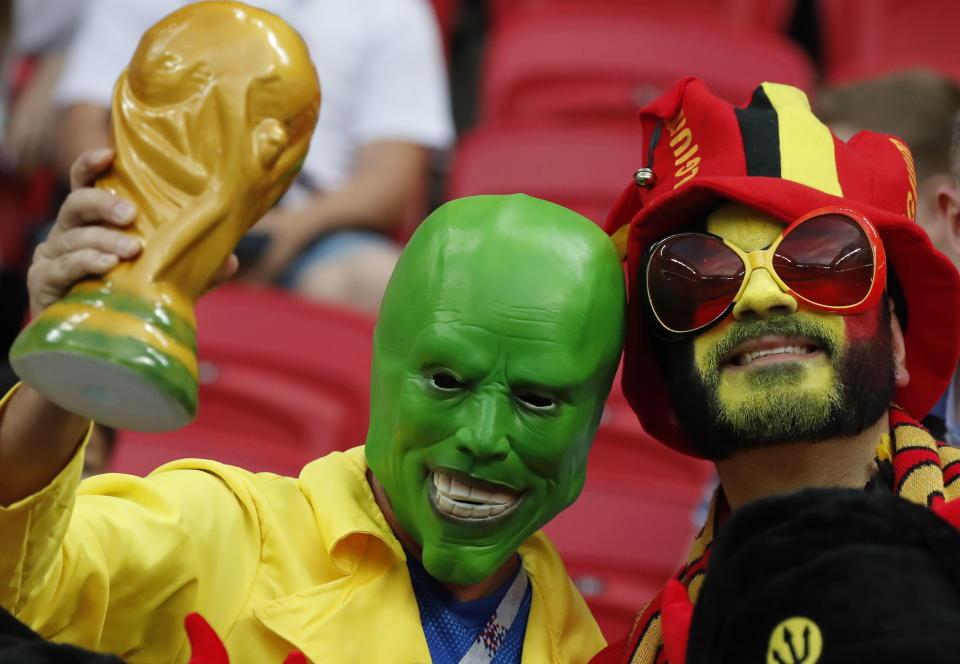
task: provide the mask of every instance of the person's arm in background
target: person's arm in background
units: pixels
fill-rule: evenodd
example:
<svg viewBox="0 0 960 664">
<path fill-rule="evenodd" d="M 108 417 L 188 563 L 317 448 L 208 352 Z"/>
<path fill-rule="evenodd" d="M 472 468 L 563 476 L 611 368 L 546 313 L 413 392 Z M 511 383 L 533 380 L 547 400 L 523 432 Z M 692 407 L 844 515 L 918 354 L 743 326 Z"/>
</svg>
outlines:
<svg viewBox="0 0 960 664">
<path fill-rule="evenodd" d="M 70 172 L 70 166 L 86 151 L 109 147 L 109 113 L 107 107 L 89 102 L 79 102 L 68 106 L 62 111 L 61 140 L 57 156 L 57 172 L 64 176 Z"/>
<path fill-rule="evenodd" d="M 429 160 L 433 150 L 447 148 L 454 138 L 442 44 L 431 6 L 419 0 L 391 0 L 367 18 L 359 70 L 354 79 L 349 109 L 331 115 L 341 121 L 345 113 L 350 119 L 349 125 L 324 125 L 324 131 L 334 130 L 354 137 L 358 145 L 348 177 L 336 184 L 318 183 L 320 189 L 303 204 L 273 210 L 253 228 L 272 237 L 263 257 L 244 274 L 254 280 L 272 281 L 305 246 L 322 234 L 346 228 L 373 230 L 392 237 L 403 221 L 424 211 L 414 209 L 425 201 Z M 310 171 L 311 161 L 309 154 L 303 171 L 314 180 L 318 175 Z M 323 104 L 319 123 L 324 124 Z M 310 149 L 322 151 L 322 143 Z M 320 67 L 321 87 L 325 84 Z"/>
<path fill-rule="evenodd" d="M 134 53 L 137 44 L 144 31 L 163 16 L 179 6 L 178 2 L 167 1 L 89 0 L 66 55 L 66 62 L 55 92 L 55 100 L 61 125 L 57 162 L 58 175 L 66 182 L 72 164 L 84 151 L 109 147 L 109 111 L 114 83 Z"/>
<path fill-rule="evenodd" d="M 38 60 L 35 72 L 11 104 L 3 139 L 2 152 L 5 163 L 14 165 L 17 172 L 30 174 L 36 167 L 50 165 L 55 157 L 59 127 L 53 99 L 54 91 L 62 71 L 66 52 L 64 48 L 58 48 L 43 54 Z"/>
<path fill-rule="evenodd" d="M 255 230 L 269 234 L 270 242 L 262 256 L 248 269 L 244 269 L 244 278 L 254 281 L 273 282 L 302 248 L 320 235 L 344 228 L 370 229 L 389 236 L 408 213 L 412 202 L 422 195 L 427 171 L 428 149 L 420 145 L 398 141 L 377 141 L 361 147 L 357 165 L 349 180 L 340 188 L 328 192 L 316 193 L 301 205 L 274 208 L 256 224 Z"/>
</svg>

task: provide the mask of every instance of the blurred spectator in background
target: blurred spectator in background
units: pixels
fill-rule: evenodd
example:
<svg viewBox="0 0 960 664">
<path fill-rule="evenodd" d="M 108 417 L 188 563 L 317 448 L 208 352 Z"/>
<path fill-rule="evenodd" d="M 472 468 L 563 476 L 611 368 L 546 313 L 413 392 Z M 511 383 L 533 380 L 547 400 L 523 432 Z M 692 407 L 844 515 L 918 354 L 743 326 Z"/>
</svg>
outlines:
<svg viewBox="0 0 960 664">
<path fill-rule="evenodd" d="M 931 71 L 919 69 L 900 72 L 823 90 L 817 99 L 818 115 L 845 141 L 862 129 L 892 134 L 901 137 L 912 150 L 916 167 L 918 200 L 915 219 L 926 231 L 935 246 L 960 267 L 960 157 L 957 152 L 960 135 L 954 124 L 960 110 L 960 90 L 955 83 Z M 957 375 L 941 400 L 923 421 L 934 436 L 955 446 L 960 446 L 960 414 L 956 397 Z"/>
<path fill-rule="evenodd" d="M 33 231 L 52 215 L 55 207 L 53 160 L 59 138 L 53 94 L 64 63 L 65 53 L 74 30 L 87 4 L 87 0 L 0 0 L 0 375 L 4 379 L 12 374 L 6 362 L 6 352 L 23 323 L 27 304 L 25 276 Z"/>
<path fill-rule="evenodd" d="M 5 0 L 0 3 L 0 31 L 3 41 L 3 84 L 0 90 L 0 108 L 3 136 L 0 145 L 0 163 L 5 173 L 29 173 L 38 167 L 49 165 L 57 143 L 57 121 L 53 99 L 54 90 L 63 68 L 67 47 L 88 0 Z"/>
<path fill-rule="evenodd" d="M 950 144 L 950 178 L 939 184 L 936 193 L 936 222 L 939 226 L 940 234 L 931 236 L 938 248 L 960 268 L 960 111 L 955 115 Z M 960 446 L 960 403 L 957 398 L 959 370 L 945 394 L 924 421 L 931 430 L 942 435 L 942 439 L 954 446 Z"/>
<path fill-rule="evenodd" d="M 430 150 L 449 147 L 454 135 L 449 105 L 444 58 L 435 18 L 427 0 L 260 0 L 256 4 L 281 16 L 301 33 L 311 52 L 321 82 L 322 102 L 319 122 L 300 177 L 278 206 L 263 218 L 238 247 L 244 279 L 286 286 L 305 295 L 375 310 L 400 250 L 397 241 L 405 218 L 422 217 Z M 188 3 L 183 0 L 93 0 L 79 30 L 56 98 L 65 108 L 60 164 L 69 165 L 83 149 L 107 146 L 110 97 L 114 81 L 130 58 L 142 33 L 161 17 Z"/>
<path fill-rule="evenodd" d="M 15 330 L 25 309 L 25 299 L 19 299 L 8 307 L 13 290 L 21 279 L 19 269 L 24 266 L 30 227 L 42 218 L 52 204 L 49 187 L 41 185 L 38 192 L 35 180 L 44 179 L 41 170 L 51 165 L 57 138 L 53 92 L 63 66 L 65 49 L 74 28 L 85 7 L 87 0 L 65 3 L 54 0 L 0 0 L 0 268 L 4 275 L 3 291 L 4 319 L 3 341 L 7 342 L 7 323 L 12 317 Z"/>
<path fill-rule="evenodd" d="M 937 247 L 953 260 L 954 264 L 960 267 L 960 110 L 958 110 L 953 122 L 950 143 L 949 179 L 939 185 L 937 192 L 937 220 L 941 227 L 943 240 Z"/>
<path fill-rule="evenodd" d="M 816 101 L 817 115 L 845 142 L 859 131 L 867 130 L 899 136 L 910 147 L 915 160 L 918 196 L 916 219 L 924 228 L 937 248 L 948 254 L 947 230 L 939 213 L 938 192 L 943 185 L 950 183 L 950 137 L 955 115 L 960 107 L 960 91 L 954 83 L 932 71 L 915 69 L 890 74 L 821 90 Z M 957 263 L 955 254 L 950 257 Z"/>
</svg>

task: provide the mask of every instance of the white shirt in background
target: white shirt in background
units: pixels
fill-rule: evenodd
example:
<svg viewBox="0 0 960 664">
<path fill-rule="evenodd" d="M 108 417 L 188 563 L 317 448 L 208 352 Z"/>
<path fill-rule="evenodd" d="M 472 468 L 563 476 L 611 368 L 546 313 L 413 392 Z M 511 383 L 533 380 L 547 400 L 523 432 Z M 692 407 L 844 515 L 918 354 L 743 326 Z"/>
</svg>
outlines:
<svg viewBox="0 0 960 664">
<path fill-rule="evenodd" d="M 378 140 L 400 140 L 438 149 L 449 147 L 454 137 L 444 57 L 433 11 L 426 0 L 260 0 L 255 4 L 282 17 L 303 35 L 317 69 L 322 91 L 321 111 L 300 182 L 319 190 L 335 189 L 350 176 L 361 145 Z M 92 0 L 78 29 L 56 97 L 62 107 L 77 102 L 90 102 L 109 108 L 113 84 L 130 59 L 142 34 L 157 20 L 190 2 L 182 0 Z"/>
</svg>

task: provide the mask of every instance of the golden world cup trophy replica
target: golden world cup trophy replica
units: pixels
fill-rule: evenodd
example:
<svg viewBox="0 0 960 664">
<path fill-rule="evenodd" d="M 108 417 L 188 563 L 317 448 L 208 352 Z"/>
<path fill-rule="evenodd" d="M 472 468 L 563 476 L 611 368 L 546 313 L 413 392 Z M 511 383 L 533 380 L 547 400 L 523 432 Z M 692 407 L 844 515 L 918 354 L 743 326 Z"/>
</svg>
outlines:
<svg viewBox="0 0 960 664">
<path fill-rule="evenodd" d="M 285 22 L 271 13 L 237 2 L 202 2 L 184 7 L 160 21 L 146 33 L 114 89 L 110 128 L 117 152 L 112 167 L 95 185 L 134 202 L 139 214 L 128 232 L 140 239 L 143 249 L 135 260 L 121 263 L 104 277 L 82 281 L 20 334 L 11 350 L 11 364 L 21 378 L 58 405 L 113 427 L 146 431 L 172 430 L 188 423 L 197 412 L 197 380 L 195 303 L 243 234 L 272 206 L 293 180 L 303 162 L 317 118 L 320 94 L 316 73 L 302 38 Z"/>
</svg>

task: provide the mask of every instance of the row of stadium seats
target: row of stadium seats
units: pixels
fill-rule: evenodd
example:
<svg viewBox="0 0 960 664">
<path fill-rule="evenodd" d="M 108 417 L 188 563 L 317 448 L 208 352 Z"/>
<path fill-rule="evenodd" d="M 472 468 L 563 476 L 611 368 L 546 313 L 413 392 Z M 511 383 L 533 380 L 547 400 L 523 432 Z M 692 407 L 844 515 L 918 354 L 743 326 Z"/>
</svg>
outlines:
<svg viewBox="0 0 960 664">
<path fill-rule="evenodd" d="M 528 0 L 494 23 L 488 40 L 480 89 L 480 123 L 458 140 L 447 182 L 447 198 L 478 194 L 528 193 L 569 207 L 599 223 L 641 163 L 643 142 L 635 116 L 639 107 L 656 97 L 681 76 L 698 75 L 717 93 L 734 102 L 745 100 L 760 80 L 780 81 L 811 91 L 814 84 L 813 68 L 804 53 L 784 36 L 772 30 L 747 24 L 721 23 L 712 17 L 624 0 L 588 3 L 571 0 Z"/>
<path fill-rule="evenodd" d="M 960 17 L 960 5 L 950 0 L 816 0 L 815 9 L 824 81 L 838 83 L 893 70 L 917 66 L 931 67 L 956 80 L 960 80 L 960 58 L 955 49 L 954 27 Z M 790 26 L 797 4 L 794 0 L 685 0 L 681 2 L 626 0 L 485 0 L 494 31 L 517 31 L 513 23 L 528 24 L 531 13 L 545 24 L 539 31 L 549 32 L 553 14 L 578 14 L 582 17 L 585 34 L 576 38 L 564 60 L 579 57 L 578 46 L 598 38 L 603 46 L 603 34 L 597 36 L 592 24 L 593 17 L 601 18 L 608 12 L 622 12 L 631 28 L 648 19 L 654 26 L 662 24 L 664 12 L 682 15 L 680 19 L 692 33 L 714 32 L 720 35 L 733 35 L 740 29 L 748 32 L 731 37 L 738 46 L 749 45 L 763 31 L 782 38 Z M 646 50 L 644 61 L 671 61 L 675 55 L 685 58 L 698 49 L 697 41 L 682 36 L 672 49 L 666 51 L 656 48 L 661 39 L 648 47 L 645 40 L 656 31 L 641 26 L 633 47 Z M 460 0 L 432 0 L 442 29 L 448 39 L 455 27 Z M 614 50 L 621 44 L 615 39 L 608 46 Z M 624 61 L 631 59 L 631 49 L 623 53 Z M 668 27 L 667 33 L 672 36 L 678 32 Z M 561 17 L 558 21 L 558 30 L 563 31 Z M 529 42 L 534 48 L 538 37 Z"/>
<path fill-rule="evenodd" d="M 668 8 L 649 7 L 640 12 L 640 4 L 631 0 L 613 0 L 589 4 L 568 0 L 564 2 L 532 4 L 529 8 L 512 10 L 508 18 L 494 24 L 488 39 L 479 98 L 481 122 L 488 126 L 513 126 L 537 124 L 634 122 L 637 109 L 654 99 L 680 77 L 695 75 L 705 79 L 715 93 L 737 104 L 745 100 L 759 81 L 768 80 L 791 84 L 809 91 L 813 86 L 813 68 L 803 51 L 783 35 L 767 29 L 718 21 L 714 17 Z"/>
<path fill-rule="evenodd" d="M 685 0 L 681 3 L 664 0 L 634 1 L 634 7 L 643 12 L 659 7 L 681 5 L 688 11 L 733 24 L 761 27 L 776 31 L 784 31 L 788 26 L 794 10 L 795 0 Z M 485 4 L 492 23 L 510 19 L 512 13 L 518 10 L 523 11 L 532 7 L 555 7 L 565 4 L 577 4 L 600 8 L 611 0 L 486 0 Z M 431 0 L 443 29 L 449 29 L 453 26 L 457 10 L 461 4 L 460 0 Z"/>
<path fill-rule="evenodd" d="M 955 27 L 960 19 L 960 5 L 953 0 L 821 0 L 817 3 L 822 26 L 825 79 L 832 84 L 850 81 L 910 67 L 928 67 L 960 83 L 960 54 L 956 47 Z"/>
<path fill-rule="evenodd" d="M 514 0 L 502 3 L 491 1 L 497 8 L 482 65 L 479 123 L 459 138 L 447 182 L 447 197 L 521 191 L 563 204 L 601 223 L 607 209 L 640 165 L 643 144 L 635 117 L 637 110 L 682 76 L 694 75 L 703 79 L 716 94 L 742 104 L 759 81 L 790 83 L 812 94 L 815 86 L 815 71 L 806 54 L 774 28 L 781 27 L 793 3 L 717 2 L 714 9 L 727 5 L 738 21 L 720 21 L 697 2 L 683 3 L 684 11 L 676 9 L 677 3 L 641 3 L 634 0 Z M 825 0 L 818 4 L 825 28 L 827 61 L 836 80 L 922 64 L 937 67 L 960 81 L 960 56 L 955 49 L 950 16 L 960 18 L 960 5 L 953 0 Z"/>
</svg>

